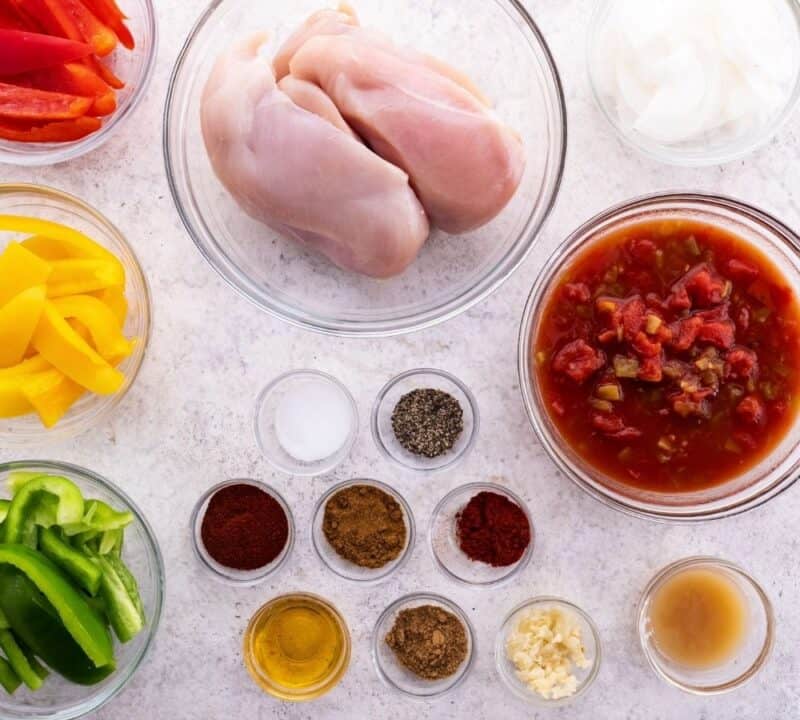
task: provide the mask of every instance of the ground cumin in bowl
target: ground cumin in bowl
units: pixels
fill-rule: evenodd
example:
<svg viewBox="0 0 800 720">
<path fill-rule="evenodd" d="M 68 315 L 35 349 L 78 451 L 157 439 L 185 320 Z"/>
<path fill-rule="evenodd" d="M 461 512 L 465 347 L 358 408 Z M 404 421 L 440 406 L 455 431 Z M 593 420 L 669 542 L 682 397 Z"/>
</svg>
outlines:
<svg viewBox="0 0 800 720">
<path fill-rule="evenodd" d="M 335 573 L 347 579 L 364 582 L 376 582 L 384 579 L 404 564 L 410 554 L 415 538 L 415 525 L 410 507 L 398 492 L 384 483 L 370 479 L 352 479 L 333 486 L 318 501 L 314 514 L 312 533 L 313 544 L 320 559 Z"/>
<path fill-rule="evenodd" d="M 427 593 L 414 593 L 398 599 L 383 612 L 376 625 L 372 641 L 373 658 L 380 678 L 385 684 L 406 695 L 421 699 L 430 699 L 443 695 L 461 684 L 472 668 L 475 651 L 474 631 L 464 612 L 453 602 L 441 596 Z"/>
</svg>

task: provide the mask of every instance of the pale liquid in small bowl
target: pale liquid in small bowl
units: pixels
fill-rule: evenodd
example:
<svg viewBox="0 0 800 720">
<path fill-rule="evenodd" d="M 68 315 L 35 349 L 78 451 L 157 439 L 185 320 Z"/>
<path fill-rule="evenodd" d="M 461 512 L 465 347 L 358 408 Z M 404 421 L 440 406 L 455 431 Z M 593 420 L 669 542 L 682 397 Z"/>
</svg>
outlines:
<svg viewBox="0 0 800 720">
<path fill-rule="evenodd" d="M 687 569 L 666 580 L 653 597 L 650 615 L 654 643 L 661 653 L 676 664 L 695 669 L 706 669 L 723 665 L 737 653 L 746 636 L 747 611 L 745 598 L 732 579 L 720 572 L 708 569 Z"/>
</svg>

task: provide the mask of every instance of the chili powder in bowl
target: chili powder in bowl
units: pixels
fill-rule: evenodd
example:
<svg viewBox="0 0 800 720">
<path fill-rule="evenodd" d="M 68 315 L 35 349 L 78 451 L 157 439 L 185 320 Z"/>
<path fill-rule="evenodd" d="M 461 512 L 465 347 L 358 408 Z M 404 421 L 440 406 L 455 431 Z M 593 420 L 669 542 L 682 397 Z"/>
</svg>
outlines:
<svg viewBox="0 0 800 720">
<path fill-rule="evenodd" d="M 285 562 L 294 544 L 294 524 L 290 509 L 278 492 L 266 484 L 254 480 L 236 479 L 218 484 L 208 490 L 200 499 L 194 509 L 191 520 L 193 544 L 196 554 L 203 566 L 217 578 L 235 584 L 256 584 L 278 570 Z"/>
<path fill-rule="evenodd" d="M 697 194 L 669 194 L 644 197 L 608 210 L 577 229 L 553 255 L 531 291 L 520 332 L 519 365 L 522 392 L 530 420 L 545 449 L 563 472 L 594 497 L 629 513 L 665 520 L 700 520 L 731 515 L 761 504 L 793 484 L 800 468 L 800 428 L 797 423 L 800 394 L 800 239 L 788 228 L 760 210 L 732 199 Z"/>
<path fill-rule="evenodd" d="M 429 544 L 434 559 L 438 567 L 451 579 L 474 586 L 490 587 L 505 582 L 516 576 L 530 562 L 533 546 L 533 525 L 524 501 L 511 491 L 495 483 L 473 483 L 456 488 L 443 497 L 434 510 L 429 527 Z"/>
</svg>

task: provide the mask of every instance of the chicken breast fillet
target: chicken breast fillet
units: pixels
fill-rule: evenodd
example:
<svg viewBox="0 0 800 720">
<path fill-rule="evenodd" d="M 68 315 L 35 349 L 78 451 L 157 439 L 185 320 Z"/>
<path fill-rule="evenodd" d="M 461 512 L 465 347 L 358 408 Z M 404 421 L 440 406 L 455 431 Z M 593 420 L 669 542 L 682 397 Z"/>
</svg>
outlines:
<svg viewBox="0 0 800 720">
<path fill-rule="evenodd" d="M 254 218 L 320 252 L 340 267 L 383 279 L 400 273 L 413 261 L 429 233 L 428 220 L 403 171 L 382 159 L 349 133 L 339 128 L 335 116 L 328 116 L 329 106 L 312 113 L 313 100 L 300 107 L 277 85 L 269 62 L 257 53 L 266 36 L 259 33 L 230 49 L 218 59 L 203 91 L 201 119 L 203 138 L 215 173 L 244 210 Z"/>
</svg>

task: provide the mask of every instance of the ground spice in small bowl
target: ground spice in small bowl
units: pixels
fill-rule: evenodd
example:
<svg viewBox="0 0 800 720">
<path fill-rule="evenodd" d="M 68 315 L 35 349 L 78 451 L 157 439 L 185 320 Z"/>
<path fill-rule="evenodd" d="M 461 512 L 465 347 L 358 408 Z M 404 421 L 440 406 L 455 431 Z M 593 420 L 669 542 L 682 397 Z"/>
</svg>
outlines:
<svg viewBox="0 0 800 720">
<path fill-rule="evenodd" d="M 526 514 L 519 506 L 503 495 L 486 490 L 474 495 L 456 517 L 456 530 L 460 548 L 471 560 L 486 563 L 495 567 L 505 567 L 518 562 L 525 552 L 531 542 L 531 528 Z"/>
<path fill-rule="evenodd" d="M 423 605 L 414 608 L 404 609 L 399 612 L 391 630 L 386 635 L 385 642 L 392 650 L 400 663 L 414 674 L 427 680 L 440 680 L 453 675 L 467 658 L 468 648 L 467 634 L 463 624 L 454 614 L 438 606 L 432 605 Z"/>
<path fill-rule="evenodd" d="M 394 408 L 391 419 L 392 428 L 399 443 L 411 453 L 429 458 L 435 458 L 452 449 L 464 429 L 463 410 L 457 399 L 443 391 L 430 388 L 414 389 L 402 396 Z"/>
<path fill-rule="evenodd" d="M 372 485 L 361 484 L 348 486 L 337 492 L 326 502 L 323 520 L 323 532 L 328 542 L 341 557 L 361 567 L 375 569 L 380 568 L 397 558 L 405 547 L 408 531 L 401 506 L 390 494 Z"/>
<path fill-rule="evenodd" d="M 244 571 L 255 570 L 267 565 L 279 556 L 288 542 L 289 534 L 289 523 L 286 513 L 280 503 L 268 493 L 255 486 L 245 483 L 238 483 L 223 487 L 210 498 L 201 524 L 201 538 L 206 552 L 219 564 L 232 569 Z"/>
</svg>

